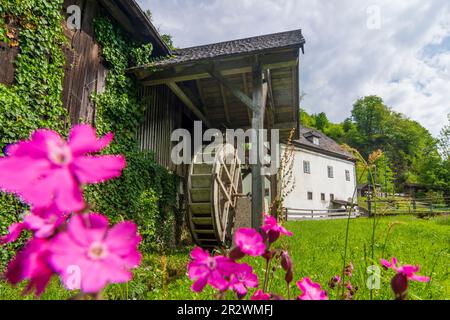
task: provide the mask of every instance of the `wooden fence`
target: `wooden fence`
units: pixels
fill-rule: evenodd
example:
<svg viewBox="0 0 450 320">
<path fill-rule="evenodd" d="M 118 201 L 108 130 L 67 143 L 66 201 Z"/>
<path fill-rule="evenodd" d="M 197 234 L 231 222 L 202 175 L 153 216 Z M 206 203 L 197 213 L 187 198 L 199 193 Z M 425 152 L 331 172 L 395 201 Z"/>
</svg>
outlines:
<svg viewBox="0 0 450 320">
<path fill-rule="evenodd" d="M 348 218 L 349 214 L 349 210 L 341 209 L 330 209 L 316 210 L 306 209 L 284 208 L 285 221 L 294 220 L 320 220 L 337 219 Z M 356 218 L 360 216 L 359 214 L 355 209 L 351 209 L 350 218 Z"/>
</svg>

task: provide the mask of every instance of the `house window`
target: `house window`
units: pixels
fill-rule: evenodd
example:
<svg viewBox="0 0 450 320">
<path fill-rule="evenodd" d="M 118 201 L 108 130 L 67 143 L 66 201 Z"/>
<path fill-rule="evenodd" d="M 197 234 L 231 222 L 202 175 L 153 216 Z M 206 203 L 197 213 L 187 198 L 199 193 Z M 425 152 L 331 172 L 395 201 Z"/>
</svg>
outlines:
<svg viewBox="0 0 450 320">
<path fill-rule="evenodd" d="M 309 161 L 303 161 L 303 163 L 304 173 L 309 174 L 311 174 L 311 170 L 310 163 Z"/>
<path fill-rule="evenodd" d="M 318 146 L 319 144 L 320 146 L 320 139 L 317 137 L 313 137 L 313 144 Z"/>
<path fill-rule="evenodd" d="M 326 197 L 324 193 L 321 193 L 321 201 L 325 201 L 326 200 L 325 197 Z"/>
<path fill-rule="evenodd" d="M 346 181 L 350 181 L 351 179 L 350 175 L 350 171 L 348 170 L 345 171 Z"/>
<path fill-rule="evenodd" d="M 334 201 L 335 199 L 335 198 L 334 194 L 330 194 L 330 201 Z"/>
<path fill-rule="evenodd" d="M 332 168 L 332 166 L 328 166 L 328 177 L 330 178 L 334 178 L 333 166 Z"/>
<path fill-rule="evenodd" d="M 307 196 L 308 198 L 308 200 L 313 200 L 313 193 L 312 192 L 308 192 Z"/>
</svg>

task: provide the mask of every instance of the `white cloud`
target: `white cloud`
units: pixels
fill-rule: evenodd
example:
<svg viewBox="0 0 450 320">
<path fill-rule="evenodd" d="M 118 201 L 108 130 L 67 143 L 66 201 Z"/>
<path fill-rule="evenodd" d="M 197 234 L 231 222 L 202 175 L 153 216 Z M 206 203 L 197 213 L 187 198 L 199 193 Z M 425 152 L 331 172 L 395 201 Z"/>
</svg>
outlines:
<svg viewBox="0 0 450 320">
<path fill-rule="evenodd" d="M 139 0 L 142 7 L 152 9 L 156 25 L 164 32 L 173 34 L 176 46 L 184 47 L 288 30 L 302 28 L 307 42 L 306 53 L 301 62 L 301 90 L 307 94 L 303 104 L 309 112 L 326 112 L 333 121 L 340 121 L 349 116 L 354 101 L 361 96 L 372 94 L 380 95 L 390 107 L 420 122 L 436 136 L 446 121 L 445 114 L 450 113 L 450 48 L 443 49 L 439 46 L 445 38 L 450 36 L 450 2 L 446 0 L 425 1 L 421 0 L 353 0 L 331 1 L 285 0 Z M 378 6 L 381 14 L 381 28 L 377 30 L 368 30 L 367 25 L 368 14 L 366 9 L 372 6 Z"/>
</svg>

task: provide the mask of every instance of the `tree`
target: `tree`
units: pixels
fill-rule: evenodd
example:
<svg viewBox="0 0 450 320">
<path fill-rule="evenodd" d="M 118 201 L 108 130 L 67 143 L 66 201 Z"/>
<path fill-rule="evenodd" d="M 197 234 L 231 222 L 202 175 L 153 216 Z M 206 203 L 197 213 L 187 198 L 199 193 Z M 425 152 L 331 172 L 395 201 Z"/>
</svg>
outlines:
<svg viewBox="0 0 450 320">
<path fill-rule="evenodd" d="M 315 119 L 307 113 L 304 109 L 300 108 L 300 125 L 306 127 L 311 128 L 315 128 Z"/>
<path fill-rule="evenodd" d="M 315 120 L 315 128 L 323 132 L 325 132 L 326 128 L 329 126 L 330 122 L 324 112 L 322 112 L 316 115 L 312 115 Z"/>
<path fill-rule="evenodd" d="M 161 38 L 170 50 L 176 50 L 176 47 L 174 46 L 173 39 L 172 35 L 168 34 L 161 34 Z M 149 9 L 147 9 L 144 13 L 149 19 L 152 23 L 154 22 L 153 19 L 153 15 L 151 10 Z M 160 31 L 158 27 L 158 32 Z"/>
<path fill-rule="evenodd" d="M 444 160 L 448 160 L 450 156 L 450 114 L 447 115 L 448 121 L 449 123 L 441 130 L 440 135 L 438 139 L 438 142 L 439 150 Z"/>
</svg>

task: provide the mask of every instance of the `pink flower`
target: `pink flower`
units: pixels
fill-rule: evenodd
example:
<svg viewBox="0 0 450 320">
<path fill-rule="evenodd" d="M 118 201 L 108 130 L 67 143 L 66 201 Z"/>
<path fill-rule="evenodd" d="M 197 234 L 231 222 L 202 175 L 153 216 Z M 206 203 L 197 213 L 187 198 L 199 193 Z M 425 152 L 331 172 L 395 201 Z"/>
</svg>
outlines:
<svg viewBox="0 0 450 320">
<path fill-rule="evenodd" d="M 38 238 L 47 238 L 53 235 L 56 229 L 66 221 L 67 215 L 59 212 L 59 211 L 54 204 L 49 208 L 33 209 L 32 213 L 25 215 L 23 222 L 12 224 L 9 228 L 9 234 L 0 238 L 0 245 L 2 245 L 16 241 L 24 230 L 29 230 L 34 232 L 34 236 Z"/>
<path fill-rule="evenodd" d="M 251 298 L 252 301 L 257 301 L 270 300 L 271 296 L 270 294 L 265 293 L 261 290 L 257 290 Z"/>
<path fill-rule="evenodd" d="M 329 288 L 333 289 L 337 286 L 340 286 L 341 281 L 341 277 L 338 275 L 337 275 L 330 279 L 328 286 L 329 284 Z"/>
<path fill-rule="evenodd" d="M 23 250 L 19 252 L 13 260 L 9 264 L 6 273 L 6 278 L 11 284 L 15 285 L 24 280 L 29 280 L 24 293 L 29 293 L 35 290 L 36 295 L 40 296 L 47 286 L 53 274 L 53 272 L 48 263 L 49 252 L 48 247 L 49 244 L 47 240 L 39 239 L 33 239 L 28 242 Z"/>
<path fill-rule="evenodd" d="M 276 241 L 282 234 L 287 236 L 291 236 L 294 234 L 283 227 L 279 225 L 275 217 L 267 215 L 265 215 L 265 222 L 262 228 L 261 228 L 268 238 L 269 242 L 272 243 Z"/>
<path fill-rule="evenodd" d="M 352 262 L 350 262 L 348 266 L 345 267 L 344 272 L 345 276 L 350 277 L 352 277 L 354 268 Z"/>
<path fill-rule="evenodd" d="M 223 291 L 227 290 L 229 286 L 228 278 L 232 275 L 235 269 L 236 265 L 231 259 L 221 256 L 211 257 L 209 253 L 198 247 L 191 252 L 192 261 L 188 264 L 188 272 L 191 280 L 195 281 L 192 286 L 192 290 L 197 293 L 202 291 L 207 284 L 208 284 L 218 290 Z"/>
<path fill-rule="evenodd" d="M 7 235 L 0 237 L 0 245 L 2 245 L 14 242 L 19 238 L 22 233 L 26 228 L 26 224 L 22 222 L 18 223 L 13 223 L 13 224 L 9 226 Z"/>
<path fill-rule="evenodd" d="M 386 260 L 382 259 L 380 261 L 382 265 L 386 268 L 389 268 L 395 271 L 399 274 L 403 275 L 409 280 L 423 282 L 429 282 L 430 278 L 429 277 L 416 275 L 416 273 L 420 271 L 420 267 L 419 265 L 415 266 L 410 265 L 406 265 L 398 267 L 397 265 L 398 263 L 397 258 L 393 257 L 390 262 Z"/>
<path fill-rule="evenodd" d="M 28 229 L 34 232 L 34 236 L 38 238 L 47 238 L 53 235 L 58 227 L 62 225 L 66 220 L 68 215 L 64 214 L 59 211 L 55 205 L 53 205 L 49 208 L 34 209 L 31 214 L 24 216 L 24 222 L 27 228 Z"/>
<path fill-rule="evenodd" d="M 253 273 L 253 269 L 250 265 L 246 264 L 235 265 L 235 270 L 231 277 L 230 284 L 230 288 L 235 291 L 241 300 L 247 294 L 248 288 L 254 288 L 258 287 L 258 279 L 257 275 Z"/>
<path fill-rule="evenodd" d="M 8 147 L 7 152 L 8 156 L 0 158 L 0 189 L 17 194 L 27 203 L 37 207 L 49 207 L 54 201 L 60 211 L 66 212 L 79 211 L 85 207 L 81 190 L 81 185 L 101 182 L 119 176 L 125 165 L 125 159 L 121 156 L 93 156 L 89 154 L 98 152 L 108 146 L 114 135 L 109 134 L 97 140 L 95 129 L 87 125 L 80 125 L 72 128 L 68 144 L 54 131 L 43 129 L 35 131 L 30 140 L 17 143 Z"/>
<path fill-rule="evenodd" d="M 241 228 L 236 232 L 235 237 L 235 242 L 236 244 L 244 254 L 255 257 L 260 256 L 264 253 L 266 249 L 266 245 L 264 243 L 263 238 L 260 233 L 258 233 L 255 229 L 251 229 Z"/>
<path fill-rule="evenodd" d="M 326 291 L 321 290 L 321 286 L 317 283 L 314 283 L 307 277 L 296 283 L 298 284 L 297 285 L 302 292 L 302 295 L 297 299 L 302 300 L 328 300 L 327 294 Z"/>
<path fill-rule="evenodd" d="M 49 263 L 59 273 L 64 283 L 68 289 L 75 289 L 71 282 L 73 283 L 74 272 L 78 272 L 80 289 L 85 293 L 96 293 L 100 291 L 109 283 L 123 283 L 131 280 L 132 276 L 129 270 L 135 268 L 140 264 L 141 256 L 137 248 L 141 240 L 135 224 L 131 222 L 122 222 L 108 230 L 108 219 L 104 216 L 97 214 L 82 215 L 78 214 L 69 220 L 66 231 L 58 233 L 52 241 L 49 248 L 51 253 Z"/>
</svg>

